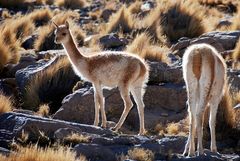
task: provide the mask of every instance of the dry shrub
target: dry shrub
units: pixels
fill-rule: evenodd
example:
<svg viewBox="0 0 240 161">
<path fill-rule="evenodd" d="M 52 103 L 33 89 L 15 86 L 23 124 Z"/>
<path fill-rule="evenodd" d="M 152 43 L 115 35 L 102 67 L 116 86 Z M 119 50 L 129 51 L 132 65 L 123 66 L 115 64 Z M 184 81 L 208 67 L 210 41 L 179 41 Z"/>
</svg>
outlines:
<svg viewBox="0 0 240 161">
<path fill-rule="evenodd" d="M 35 10 L 31 13 L 29 15 L 30 18 L 36 26 L 42 26 L 46 24 L 50 21 L 53 16 L 53 14 L 49 8 L 45 8 L 43 9 Z"/>
<path fill-rule="evenodd" d="M 49 24 L 44 26 L 40 28 L 39 27 L 38 33 L 38 37 L 36 41 L 35 40 L 34 48 L 38 51 L 43 51 L 57 49 L 62 49 L 62 45 L 58 44 L 55 44 L 54 41 L 55 36 L 54 33 L 55 28 L 54 28 L 53 24 Z M 52 21 L 59 25 L 64 24 L 66 20 L 74 19 L 78 19 L 79 18 L 79 14 L 77 12 L 71 11 L 65 11 L 67 12 L 63 12 L 59 13 L 52 18 Z M 80 33 L 79 31 L 78 33 Z"/>
<path fill-rule="evenodd" d="M 84 0 L 58 0 L 57 2 L 56 0 L 56 5 L 60 7 L 64 7 L 70 9 L 78 9 L 84 7 L 86 5 L 86 1 Z"/>
<path fill-rule="evenodd" d="M 13 28 L 12 32 L 15 33 L 16 37 L 16 39 L 20 39 L 21 40 L 28 36 L 32 34 L 35 28 L 34 24 L 33 24 L 32 20 L 28 20 L 30 19 L 26 16 L 21 16 L 23 17 L 19 17 L 12 20 L 8 22 L 7 21 L 7 26 L 9 26 L 13 27 Z"/>
<path fill-rule="evenodd" d="M 39 109 L 37 112 L 37 114 L 41 116 L 46 117 L 49 115 L 49 111 L 50 109 L 48 105 L 46 104 L 42 104 L 44 105 L 40 105 L 38 109 Z"/>
<path fill-rule="evenodd" d="M 88 143 L 90 142 L 90 138 L 87 136 L 85 136 L 81 134 L 75 133 L 73 133 L 67 136 L 63 139 L 64 144 L 70 144 L 75 145 L 81 143 Z"/>
<path fill-rule="evenodd" d="M 148 28 L 149 32 L 154 36 L 155 34 L 160 41 L 161 41 L 161 39 L 162 35 L 166 35 L 167 38 L 172 42 L 176 41 L 180 38 L 183 37 L 187 37 L 191 38 L 196 37 L 204 33 L 205 32 L 205 28 L 202 23 L 203 16 L 203 12 L 199 9 L 199 4 L 197 3 L 191 3 L 188 1 L 168 1 L 164 0 L 158 2 L 157 7 L 150 12 L 149 15 L 144 18 L 142 23 L 144 28 Z"/>
<path fill-rule="evenodd" d="M 10 153 L 10 155 L 8 156 L 4 156 L 0 155 L 0 159 L 4 160 L 5 161 L 87 161 L 86 157 L 82 155 L 80 155 L 77 159 L 76 157 L 76 153 L 75 153 L 68 148 L 64 147 L 52 148 L 49 147 L 45 148 L 40 148 L 35 145 L 36 146 L 23 147 L 18 150 L 17 153 Z"/>
<path fill-rule="evenodd" d="M 3 41 L 0 37 L 0 72 L 6 64 L 10 62 L 8 61 L 10 61 L 11 57 L 9 53 L 9 49 L 7 45 L 6 45 L 4 41 L 3 43 Z"/>
<path fill-rule="evenodd" d="M 61 102 L 64 97 L 70 93 L 71 93 L 73 86 L 75 85 L 79 78 L 75 75 L 73 71 L 70 63 L 67 57 L 59 57 L 61 58 L 56 58 L 55 62 L 50 65 L 45 69 L 35 74 L 30 80 L 23 97 L 24 105 L 23 103 L 24 108 L 26 108 L 32 110 L 37 111 L 40 104 L 49 104 L 50 109 L 50 113 L 56 112 L 61 105 Z M 54 60 L 49 60 L 52 61 Z"/>
<path fill-rule="evenodd" d="M 240 39 L 239 39 L 234 50 L 233 55 L 232 53 L 233 64 L 233 68 L 236 69 L 240 69 L 240 62 L 239 64 L 240 58 Z"/>
<path fill-rule="evenodd" d="M 152 45 L 151 42 L 151 37 L 146 33 L 142 33 L 136 36 L 136 37 L 130 45 L 128 45 L 126 50 L 129 52 L 136 54 L 143 58 L 153 60 L 161 61 L 167 63 L 168 63 L 168 61 L 167 54 L 169 53 L 169 49 L 167 47 L 163 46 Z"/>
<path fill-rule="evenodd" d="M 130 7 L 129 5 L 128 9 L 131 14 L 139 14 L 141 12 L 141 8 L 142 2 L 140 1 L 135 1 L 134 3 L 130 4 Z"/>
<path fill-rule="evenodd" d="M 11 98 L 6 96 L 1 93 L 0 94 L 0 114 L 12 111 L 13 107 L 13 105 L 11 99 Z"/>
<path fill-rule="evenodd" d="M 127 159 L 128 158 L 133 160 L 142 161 L 153 161 L 154 159 L 154 153 L 151 151 L 147 149 L 139 148 L 135 148 L 128 151 Z"/>
<path fill-rule="evenodd" d="M 106 30 L 105 32 L 108 33 L 114 32 L 121 31 L 124 33 L 129 33 L 133 30 L 134 26 L 134 19 L 130 12 L 126 7 L 125 4 L 124 6 L 120 8 L 118 12 L 115 13 L 110 17 L 109 22 L 107 25 Z"/>
<path fill-rule="evenodd" d="M 232 21 L 231 30 L 239 30 L 240 28 L 240 21 L 239 23 L 240 15 L 240 11 L 237 12 L 239 13 L 234 14 Z M 239 8 L 240 10 L 240 7 Z"/>
<path fill-rule="evenodd" d="M 179 130 L 180 127 L 178 123 L 172 123 L 168 125 L 166 131 L 167 129 L 167 133 L 173 135 L 177 135 L 178 134 L 180 129 Z"/>
</svg>

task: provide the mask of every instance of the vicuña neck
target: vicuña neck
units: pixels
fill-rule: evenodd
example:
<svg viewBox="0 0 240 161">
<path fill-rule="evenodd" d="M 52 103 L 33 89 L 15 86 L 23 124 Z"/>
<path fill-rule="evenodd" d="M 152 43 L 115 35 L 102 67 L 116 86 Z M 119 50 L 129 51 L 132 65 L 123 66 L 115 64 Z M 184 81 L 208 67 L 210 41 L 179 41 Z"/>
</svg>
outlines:
<svg viewBox="0 0 240 161">
<path fill-rule="evenodd" d="M 72 62 L 76 62 L 78 60 L 83 58 L 84 57 L 80 52 L 77 47 L 76 43 L 75 43 L 71 34 L 69 35 L 71 35 L 68 42 L 64 43 L 63 44 L 64 47 L 68 55 Z"/>
</svg>

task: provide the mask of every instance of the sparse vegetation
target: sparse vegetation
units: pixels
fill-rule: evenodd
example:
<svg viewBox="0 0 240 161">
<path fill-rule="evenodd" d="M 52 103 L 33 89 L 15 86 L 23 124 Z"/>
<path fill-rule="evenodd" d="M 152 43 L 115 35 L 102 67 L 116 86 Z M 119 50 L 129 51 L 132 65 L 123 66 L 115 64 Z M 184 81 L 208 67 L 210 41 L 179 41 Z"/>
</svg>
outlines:
<svg viewBox="0 0 240 161">
<path fill-rule="evenodd" d="M 45 103 L 49 103 L 50 109 L 50 113 L 54 112 L 58 109 L 54 109 L 54 107 L 58 105 L 59 106 L 61 101 L 60 100 L 67 94 L 69 94 L 63 89 L 66 88 L 77 80 L 73 79 L 69 80 L 71 78 L 67 75 L 71 75 L 71 73 L 73 73 L 69 60 L 65 57 L 61 58 L 57 58 L 56 62 L 50 67 L 38 73 L 31 79 L 29 84 L 24 95 L 24 107 L 32 110 L 37 111 L 37 107 L 41 104 Z M 47 102 L 50 100 L 55 100 L 55 104 L 54 102 Z M 59 90 L 56 94 L 56 92 L 59 88 Z M 56 90 L 51 90 L 51 89 L 55 89 Z M 68 91 L 70 93 L 71 91 L 72 90 Z M 50 92 L 55 92 L 53 93 Z"/>
<path fill-rule="evenodd" d="M 37 114 L 41 116 L 46 117 L 49 115 L 49 111 L 50 109 L 48 105 L 46 104 L 42 104 L 44 105 L 40 105 L 38 109 L 39 109 L 37 113 Z"/>
<path fill-rule="evenodd" d="M 6 156 L 0 155 L 0 160 L 9 161 L 51 161 L 87 161 L 86 157 L 82 155 L 79 156 L 79 158 L 76 158 L 76 154 L 69 149 L 70 148 L 61 147 L 55 148 L 57 149 L 51 148 L 39 148 L 36 144 L 35 146 L 23 147 L 18 150 L 17 153 L 12 153 L 8 156 Z"/>
<path fill-rule="evenodd" d="M 140 148 L 135 148 L 130 150 L 129 149 L 127 156 L 120 158 L 123 159 L 128 159 L 140 161 L 153 161 L 154 159 L 154 153 L 151 151 L 146 149 Z"/>
<path fill-rule="evenodd" d="M 124 33 L 129 33 L 133 30 L 134 26 L 134 19 L 132 15 L 129 10 L 128 10 L 126 6 L 122 6 L 117 13 L 114 14 L 110 17 L 109 22 L 106 28 L 106 31 L 104 32 L 108 33 L 120 31 Z"/>
<path fill-rule="evenodd" d="M 11 100 L 12 99 L 6 96 L 0 92 L 0 114 L 7 112 L 8 112 L 12 111 L 13 107 L 13 105 Z"/>
<path fill-rule="evenodd" d="M 81 143 L 86 143 L 90 142 L 90 138 L 87 136 L 85 136 L 81 134 L 75 133 L 73 133 L 67 136 L 63 139 L 64 144 L 70 144 L 75 145 Z"/>
<path fill-rule="evenodd" d="M 136 36 L 136 37 L 130 45 L 128 45 L 126 50 L 129 52 L 135 53 L 139 55 L 140 57 L 151 60 L 156 60 L 161 61 L 167 63 L 168 63 L 168 60 L 167 55 L 169 51 L 169 49 L 168 48 L 164 46 L 160 47 L 160 45 L 152 45 L 151 42 L 151 37 L 146 33 L 141 33 L 141 34 Z"/>
</svg>

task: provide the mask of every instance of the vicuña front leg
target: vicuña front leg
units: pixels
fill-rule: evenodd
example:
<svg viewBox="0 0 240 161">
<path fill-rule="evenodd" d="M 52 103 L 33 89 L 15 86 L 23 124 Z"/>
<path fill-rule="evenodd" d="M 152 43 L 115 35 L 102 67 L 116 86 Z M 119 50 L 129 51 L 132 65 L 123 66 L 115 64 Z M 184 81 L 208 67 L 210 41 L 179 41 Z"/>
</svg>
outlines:
<svg viewBox="0 0 240 161">
<path fill-rule="evenodd" d="M 100 85 L 95 85 L 95 92 L 97 100 L 98 103 L 101 111 L 102 124 L 100 125 L 104 128 L 106 128 L 107 121 L 106 116 L 104 103 L 104 99 L 102 89 Z"/>
<path fill-rule="evenodd" d="M 120 129 L 126 118 L 133 105 L 133 104 L 130 98 L 129 89 L 127 88 L 122 87 L 120 88 L 119 88 L 121 96 L 124 102 L 124 110 L 120 118 L 118 123 L 116 125 L 112 130 L 117 131 Z"/>
<path fill-rule="evenodd" d="M 94 126 L 98 126 L 99 122 L 99 95 L 95 86 L 94 87 L 94 97 L 95 109 L 95 113 Z"/>
</svg>

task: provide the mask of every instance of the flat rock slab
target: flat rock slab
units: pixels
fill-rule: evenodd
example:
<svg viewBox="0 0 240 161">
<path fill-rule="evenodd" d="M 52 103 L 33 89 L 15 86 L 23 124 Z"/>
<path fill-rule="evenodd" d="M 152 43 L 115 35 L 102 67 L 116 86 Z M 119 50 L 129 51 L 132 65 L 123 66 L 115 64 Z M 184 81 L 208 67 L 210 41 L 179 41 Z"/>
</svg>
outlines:
<svg viewBox="0 0 240 161">
<path fill-rule="evenodd" d="M 101 127 L 96 127 L 94 126 L 75 123 L 57 120 L 46 118 L 30 115 L 11 112 L 0 115 L 0 145 L 3 147 L 8 148 L 9 143 L 11 143 L 13 139 L 13 138 L 17 137 L 21 135 L 22 131 L 29 134 L 29 138 L 33 140 L 37 140 L 39 135 L 40 130 L 42 132 L 51 139 L 54 138 L 54 133 L 59 129 L 63 128 L 67 128 L 72 129 L 78 131 L 83 131 L 89 133 L 101 135 L 114 135 L 110 130 L 99 128 Z"/>
</svg>

